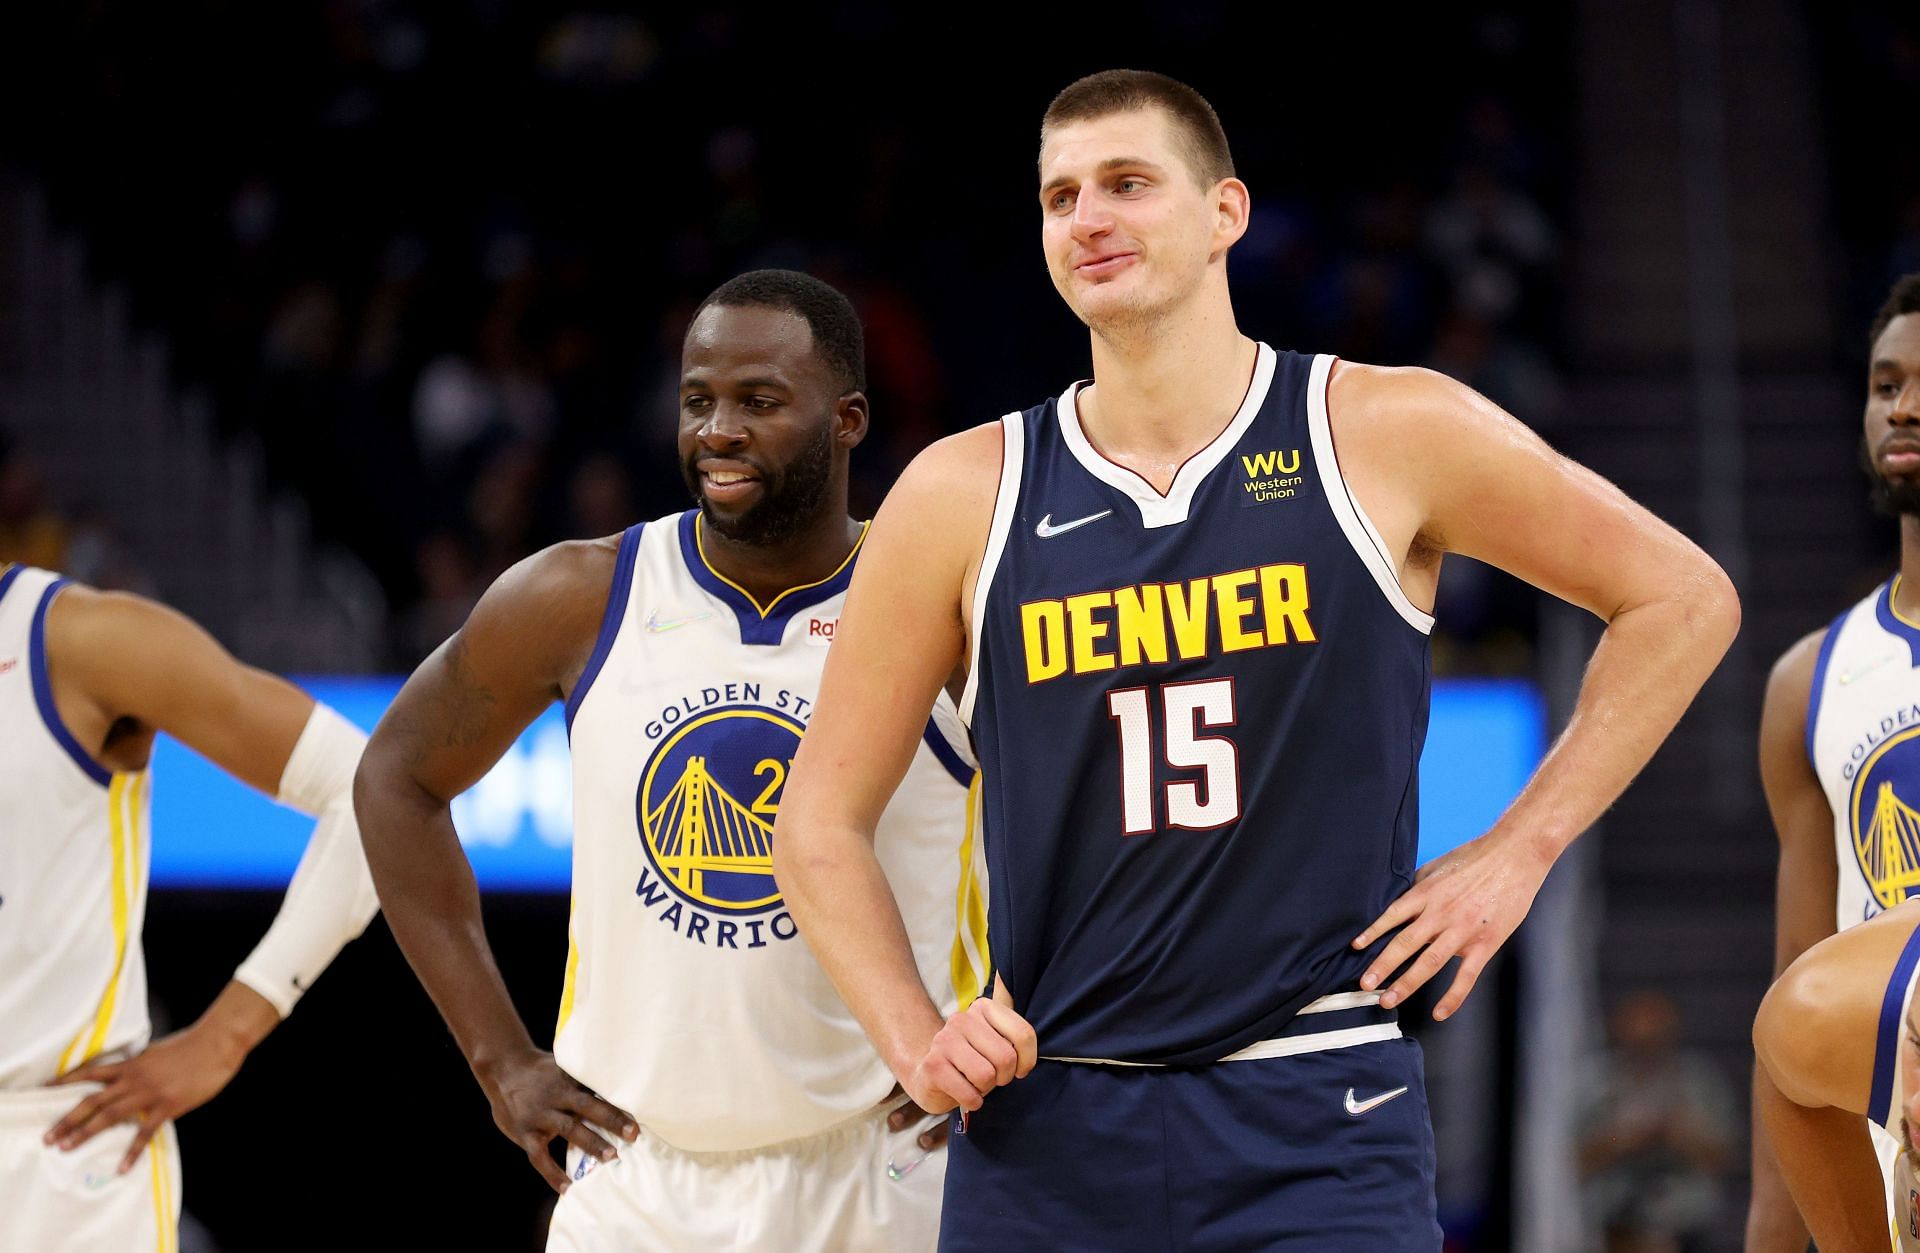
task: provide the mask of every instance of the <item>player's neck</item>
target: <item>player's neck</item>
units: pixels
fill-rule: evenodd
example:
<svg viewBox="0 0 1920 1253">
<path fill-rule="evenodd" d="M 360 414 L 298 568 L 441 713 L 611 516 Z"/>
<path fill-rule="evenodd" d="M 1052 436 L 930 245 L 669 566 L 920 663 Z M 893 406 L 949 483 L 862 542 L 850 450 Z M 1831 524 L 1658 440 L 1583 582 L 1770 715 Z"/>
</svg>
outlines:
<svg viewBox="0 0 1920 1253">
<path fill-rule="evenodd" d="M 1900 572 L 1895 609 L 1910 620 L 1920 620 L 1920 516 L 1904 515 L 1899 518 L 1900 534 Z"/>
<path fill-rule="evenodd" d="M 1103 454 L 1125 462 L 1137 457 L 1170 461 L 1176 466 L 1211 441 L 1231 421 L 1244 399 L 1257 358 L 1257 345 L 1237 329 L 1228 300 L 1204 300 L 1154 323 L 1092 336 L 1094 384 L 1079 395 L 1078 412 L 1084 432 Z"/>
<path fill-rule="evenodd" d="M 769 546 L 751 545 L 728 539 L 711 526 L 701 525 L 701 555 L 717 574 L 746 592 L 763 610 L 784 592 L 827 580 L 842 567 L 862 534 L 862 524 L 848 517 L 843 506 L 825 513 L 815 524 L 789 541 Z"/>
</svg>

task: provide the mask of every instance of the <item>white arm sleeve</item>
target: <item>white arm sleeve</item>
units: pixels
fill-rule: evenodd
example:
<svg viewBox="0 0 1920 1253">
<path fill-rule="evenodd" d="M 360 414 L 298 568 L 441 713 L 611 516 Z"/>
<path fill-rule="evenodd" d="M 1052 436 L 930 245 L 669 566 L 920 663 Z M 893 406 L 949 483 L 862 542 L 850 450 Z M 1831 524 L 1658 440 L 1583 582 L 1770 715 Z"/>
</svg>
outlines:
<svg viewBox="0 0 1920 1253">
<path fill-rule="evenodd" d="M 352 781 L 367 736 L 333 710 L 317 702 L 283 772 L 277 801 L 318 818 L 278 914 L 265 937 L 236 971 L 235 978 L 266 998 L 283 1018 L 346 943 L 361 933 L 379 906 L 363 851 L 352 804 Z"/>
</svg>

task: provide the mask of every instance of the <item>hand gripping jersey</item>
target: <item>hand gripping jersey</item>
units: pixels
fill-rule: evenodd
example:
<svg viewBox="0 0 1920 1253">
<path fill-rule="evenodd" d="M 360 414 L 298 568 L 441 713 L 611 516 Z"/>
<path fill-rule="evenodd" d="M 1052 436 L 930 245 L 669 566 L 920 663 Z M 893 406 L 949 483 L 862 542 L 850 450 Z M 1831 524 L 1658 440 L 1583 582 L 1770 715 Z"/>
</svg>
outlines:
<svg viewBox="0 0 1920 1253">
<path fill-rule="evenodd" d="M 1920 624 L 1904 620 L 1894 608 L 1897 577 L 1842 614 L 1829 629 L 1817 657 L 1806 722 L 1808 754 L 1832 811 L 1838 864 L 1836 926 L 1842 930 L 1920 893 Z"/>
<path fill-rule="evenodd" d="M 0 1091 L 35 1088 L 104 1054 L 128 1053 L 144 1047 L 150 1035 L 141 935 L 148 877 L 148 773 L 111 773 L 93 759 L 64 726 L 55 706 L 44 641 L 46 615 L 66 581 L 42 570 L 12 565 L 0 573 L 0 801 Z"/>
<path fill-rule="evenodd" d="M 1889 1217 L 1893 1232 L 1893 1248 L 1900 1253 L 1920 1253 L 1920 1187 L 1916 1183 L 1913 1155 L 1903 1132 L 1906 1096 L 1899 1056 L 1905 1031 L 1903 1023 L 1920 977 L 1920 928 L 1916 928 L 1906 943 L 1887 985 L 1877 1025 L 1873 1074 L 1868 1115 L 1888 1192 Z"/>
<path fill-rule="evenodd" d="M 1428 717 L 1430 617 L 1407 601 L 1378 534 L 1348 492 L 1335 456 L 1325 402 L 1332 360 L 1260 348 L 1249 393 L 1227 428 L 1179 469 L 1166 496 L 1093 449 L 1074 412 L 1078 384 L 1058 399 L 1005 418 L 1002 478 L 971 616 L 976 661 L 961 703 L 981 761 L 994 965 L 1049 1056 L 1179 1064 L 1212 1062 L 1273 1034 L 1316 998 L 1353 989 L 1369 958 L 1348 945 L 1412 881 L 1416 848 L 1417 767 Z"/>
<path fill-rule="evenodd" d="M 773 824 L 791 763 L 809 719 L 858 548 L 830 579 L 783 593 L 765 611 L 706 564 L 697 510 L 631 528 L 623 537 L 605 618 L 595 650 L 567 705 L 573 763 L 575 841 L 570 949 L 554 1055 L 561 1066 L 675 1148 L 699 1152 L 750 1149 L 813 1135 L 877 1105 L 894 1079 L 798 934 L 771 873 Z M 925 987 L 944 1014 L 977 992 L 985 970 L 984 887 L 967 833 L 975 766 L 951 705 L 944 694 L 913 761 L 877 828 L 875 850 L 896 894 Z"/>
</svg>

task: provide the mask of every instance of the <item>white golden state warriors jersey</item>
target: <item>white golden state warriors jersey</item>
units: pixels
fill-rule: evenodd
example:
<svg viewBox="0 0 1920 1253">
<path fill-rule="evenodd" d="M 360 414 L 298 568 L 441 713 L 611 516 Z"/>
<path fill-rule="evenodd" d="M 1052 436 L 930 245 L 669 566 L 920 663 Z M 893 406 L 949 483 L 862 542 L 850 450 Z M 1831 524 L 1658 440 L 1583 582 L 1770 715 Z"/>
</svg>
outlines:
<svg viewBox="0 0 1920 1253">
<path fill-rule="evenodd" d="M 1812 682 L 1806 729 L 1809 756 L 1832 811 L 1838 863 L 1836 927 L 1843 930 L 1920 893 L 1920 624 L 1906 620 L 1893 608 L 1897 577 L 1840 616 L 1830 628 L 1819 652 Z"/>
<path fill-rule="evenodd" d="M 93 759 L 65 728 L 55 707 L 44 642 L 47 610 L 66 582 L 47 571 L 13 565 L 0 570 L 0 797 L 0 1091 L 35 1088 L 104 1054 L 120 1055 L 144 1047 L 150 1034 L 144 962 L 140 944 L 148 874 L 148 774 L 110 772 Z"/>
<path fill-rule="evenodd" d="M 797 932 L 772 875 L 772 827 L 791 764 L 808 721 L 859 546 L 830 578 L 785 592 L 764 610 L 706 564 L 697 509 L 631 528 L 623 535 L 607 610 L 595 650 L 567 705 L 573 763 L 574 847 L 571 941 L 555 1048 L 557 1063 L 670 1145 L 694 1152 L 750 1149 L 813 1135 L 876 1106 L 893 1087 L 893 1078 Z M 924 986 L 945 1015 L 976 993 L 986 964 L 984 876 L 971 833 L 975 762 L 944 693 L 914 758 L 878 825 L 875 850 L 897 897 Z"/>
</svg>

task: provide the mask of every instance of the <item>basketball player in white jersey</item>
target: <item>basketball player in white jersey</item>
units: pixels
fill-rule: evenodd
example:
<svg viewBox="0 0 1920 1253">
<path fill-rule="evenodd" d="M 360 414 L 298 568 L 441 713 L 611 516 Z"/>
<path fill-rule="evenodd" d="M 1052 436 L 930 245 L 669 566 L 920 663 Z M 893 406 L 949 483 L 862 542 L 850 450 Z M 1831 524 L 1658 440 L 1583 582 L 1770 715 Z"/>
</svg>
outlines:
<svg viewBox="0 0 1920 1253">
<path fill-rule="evenodd" d="M 172 1120 L 212 1098 L 378 907 L 353 823 L 350 782 L 365 737 L 338 715 L 279 678 L 241 664 L 187 618 L 138 596 L 94 591 L 32 567 L 0 568 L 0 888 L 0 1250 L 172 1250 L 176 1245 L 182 1186 Z M 159 731 L 165 731 L 238 778 L 319 820 L 272 928 L 209 1009 L 190 1027 L 151 1043 L 141 934 L 150 857 L 148 760 Z"/>
<path fill-rule="evenodd" d="M 1880 1253 L 1891 1246 L 1898 1253 L 1920 1253 L 1920 1198 L 1914 1175 L 1915 1134 L 1920 1131 L 1920 1030 L 1916 1029 L 1915 987 L 1920 983 L 1920 902 L 1899 905 L 1816 943 L 1797 959 L 1768 992 L 1755 1021 L 1754 1038 L 1760 1082 L 1756 1104 L 1785 1184 L 1822 1253 Z M 1894 1161 L 1884 1168 L 1864 1128 L 1870 1127 L 1894 1143 Z"/>
<path fill-rule="evenodd" d="M 1778 660 L 1768 681 L 1760 732 L 1760 763 L 1765 793 L 1781 845 L 1776 896 L 1775 976 L 1818 941 L 1897 905 L 1920 889 L 1920 631 L 1920 274 L 1898 281 L 1869 328 L 1870 358 L 1861 450 L 1875 508 L 1900 520 L 1900 571 L 1828 626 L 1801 639 Z M 1756 1135 L 1753 1150 L 1753 1190 L 1748 1219 L 1748 1248 L 1759 1253 L 1803 1253 L 1807 1232 L 1779 1177 L 1764 1133 Z M 1898 1145 L 1892 1137 L 1877 1136 L 1881 1159 L 1890 1172 Z M 1756 1070 L 1756 1106 L 1765 1099 L 1763 1075 Z"/>
<path fill-rule="evenodd" d="M 549 1249 L 899 1250 L 933 1247 L 944 1168 L 938 1133 L 905 1106 L 888 1071 L 799 938 L 772 875 L 771 831 L 867 527 L 847 517 L 847 460 L 869 425 L 860 327 L 846 298 L 818 280 L 788 271 L 756 271 L 723 284 L 699 308 L 684 341 L 679 452 L 697 507 L 601 540 L 560 544 L 519 563 L 486 593 L 461 631 L 417 670 L 373 736 L 356 785 L 365 841 L 393 932 L 454 1033 L 491 1103 L 496 1123 L 559 1192 Z M 574 855 L 570 948 L 553 1054 L 538 1050 L 513 1008 L 483 937 L 474 880 L 454 838 L 448 807 L 553 700 L 565 702 L 573 761 Z M 877 852 L 903 909 L 923 993 L 949 1009 L 977 992 L 984 967 L 984 904 L 964 881 L 972 760 L 949 704 L 926 721 L 903 787 L 880 825 Z M 568 1142 L 564 1172 L 550 1155 L 554 1138 Z"/>
</svg>

